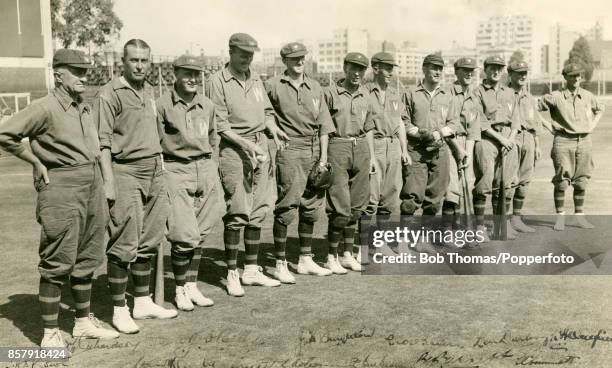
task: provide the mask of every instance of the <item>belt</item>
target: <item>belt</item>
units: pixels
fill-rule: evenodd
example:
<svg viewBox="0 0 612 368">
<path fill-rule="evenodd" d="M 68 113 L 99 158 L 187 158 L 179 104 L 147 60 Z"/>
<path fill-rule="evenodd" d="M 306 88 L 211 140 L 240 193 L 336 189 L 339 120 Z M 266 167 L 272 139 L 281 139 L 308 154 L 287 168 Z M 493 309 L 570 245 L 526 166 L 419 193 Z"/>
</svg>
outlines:
<svg viewBox="0 0 612 368">
<path fill-rule="evenodd" d="M 394 135 L 390 136 L 374 136 L 374 139 L 382 140 L 385 139 L 389 139 L 393 140 L 394 139 L 398 139 L 397 135 Z"/>
<path fill-rule="evenodd" d="M 340 137 L 334 136 L 329 138 L 329 142 L 332 143 L 349 143 L 349 142 L 356 146 L 358 140 L 359 142 L 367 137 L 363 134 L 362 136 L 354 137 Z"/>
<path fill-rule="evenodd" d="M 502 131 L 504 127 L 508 127 L 511 126 L 511 123 L 507 123 L 503 122 L 505 123 L 495 123 L 491 124 L 491 128 L 498 132 L 500 132 Z"/>
<path fill-rule="evenodd" d="M 155 159 L 159 159 L 160 158 L 159 154 L 155 154 L 157 155 L 147 157 L 143 157 L 131 159 L 122 159 L 112 158 L 112 161 L 119 164 L 128 164 L 140 161 Z"/>
<path fill-rule="evenodd" d="M 167 154 L 163 154 L 163 158 L 165 162 L 189 163 L 194 161 L 206 159 L 211 159 L 212 157 L 212 153 L 206 153 L 201 155 L 188 158 L 184 158 L 171 155 Z"/>
<path fill-rule="evenodd" d="M 566 133 L 568 132 L 561 130 L 557 130 L 559 131 L 555 131 L 554 135 L 566 138 L 573 138 L 575 139 L 588 137 L 589 133 Z"/>
<path fill-rule="evenodd" d="M 57 170 L 64 171 L 80 169 L 85 167 L 94 166 L 99 164 L 99 160 L 97 158 L 96 160 L 83 163 L 80 163 L 72 165 L 64 165 L 48 164 L 44 166 L 49 170 Z"/>
</svg>

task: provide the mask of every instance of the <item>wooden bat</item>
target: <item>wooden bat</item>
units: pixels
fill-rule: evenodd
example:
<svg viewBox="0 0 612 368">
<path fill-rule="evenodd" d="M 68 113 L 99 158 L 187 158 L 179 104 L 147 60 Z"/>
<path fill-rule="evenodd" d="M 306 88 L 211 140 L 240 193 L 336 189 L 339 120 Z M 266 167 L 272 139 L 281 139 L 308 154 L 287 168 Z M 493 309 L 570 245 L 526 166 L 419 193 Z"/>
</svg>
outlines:
<svg viewBox="0 0 612 368">
<path fill-rule="evenodd" d="M 462 168 L 459 173 L 461 180 L 462 191 L 463 197 L 462 196 L 463 218 L 463 222 L 466 229 L 474 229 L 472 218 L 473 208 L 471 193 L 468 184 L 466 172 L 466 168 Z"/>
<path fill-rule="evenodd" d="M 497 240 L 507 240 L 508 232 L 507 232 L 506 209 L 506 193 L 504 173 L 504 157 L 506 153 L 502 148 L 501 158 L 500 156 L 499 173 L 500 177 L 498 193 L 498 200 L 496 204 L 496 214 L 494 225 L 496 225 L 494 229 L 494 235 Z"/>
<path fill-rule="evenodd" d="M 159 305 L 163 305 L 164 301 L 164 243 L 163 241 L 159 244 L 156 258 L 155 277 L 154 302 Z"/>
</svg>

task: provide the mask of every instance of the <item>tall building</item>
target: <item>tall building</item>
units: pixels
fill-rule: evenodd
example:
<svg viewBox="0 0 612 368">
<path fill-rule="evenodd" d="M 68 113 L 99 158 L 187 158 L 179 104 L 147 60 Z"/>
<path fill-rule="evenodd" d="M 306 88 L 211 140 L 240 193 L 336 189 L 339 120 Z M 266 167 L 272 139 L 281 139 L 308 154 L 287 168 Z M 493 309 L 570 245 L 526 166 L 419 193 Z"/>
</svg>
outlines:
<svg viewBox="0 0 612 368">
<path fill-rule="evenodd" d="M 584 35 L 587 40 L 590 41 L 602 41 L 603 39 L 603 22 L 601 18 L 598 18 L 595 24 L 591 28 L 587 29 Z"/>
<path fill-rule="evenodd" d="M 398 64 L 397 73 L 399 77 L 418 79 L 422 77 L 422 66 L 423 60 L 430 52 L 416 48 L 401 48 L 395 52 L 396 63 Z"/>
<path fill-rule="evenodd" d="M 262 59 L 263 64 L 267 67 L 269 66 L 273 66 L 278 60 L 279 62 L 281 58 L 280 55 L 280 48 L 263 48 L 262 51 Z"/>
<path fill-rule="evenodd" d="M 546 74 L 549 73 L 549 46 L 547 43 L 546 45 L 542 45 L 541 50 L 541 57 L 540 61 L 541 69 L 542 73 Z"/>
<path fill-rule="evenodd" d="M 564 62 L 568 59 L 570 51 L 574 42 L 578 39 L 579 35 L 577 32 L 572 31 L 557 23 L 555 26 L 551 27 L 549 34 L 549 39 L 548 72 L 553 75 L 560 75 L 563 68 Z"/>
<path fill-rule="evenodd" d="M 473 48 L 455 47 L 451 49 L 442 50 L 442 56 L 445 62 L 445 67 L 443 71 L 444 75 L 444 78 L 447 83 L 453 83 L 456 79 L 454 72 L 454 65 L 455 61 L 461 58 L 470 58 L 475 59 L 478 66 L 482 69 L 482 63 L 483 59 L 479 55 L 477 50 Z M 478 68 L 475 73 L 479 73 Z"/>
<path fill-rule="evenodd" d="M 343 70 L 343 64 L 344 56 L 349 52 L 360 52 L 367 55 L 369 54 L 370 38 L 368 31 L 363 29 L 344 28 L 335 30 L 332 39 L 324 40 L 319 40 L 316 60 L 318 64 L 318 70 L 323 73 L 340 72 Z"/>
</svg>

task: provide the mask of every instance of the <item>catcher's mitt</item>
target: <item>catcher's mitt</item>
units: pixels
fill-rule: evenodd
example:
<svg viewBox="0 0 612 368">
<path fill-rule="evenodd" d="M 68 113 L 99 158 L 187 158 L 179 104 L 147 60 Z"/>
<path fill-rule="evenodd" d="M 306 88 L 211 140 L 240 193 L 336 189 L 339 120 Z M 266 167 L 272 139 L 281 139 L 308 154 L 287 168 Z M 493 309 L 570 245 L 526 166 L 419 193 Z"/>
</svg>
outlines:
<svg viewBox="0 0 612 368">
<path fill-rule="evenodd" d="M 315 163 L 308 176 L 307 186 L 312 190 L 323 190 L 328 189 L 331 185 L 332 174 L 332 170 L 331 166 L 328 162 L 323 166 L 318 163 Z"/>
</svg>

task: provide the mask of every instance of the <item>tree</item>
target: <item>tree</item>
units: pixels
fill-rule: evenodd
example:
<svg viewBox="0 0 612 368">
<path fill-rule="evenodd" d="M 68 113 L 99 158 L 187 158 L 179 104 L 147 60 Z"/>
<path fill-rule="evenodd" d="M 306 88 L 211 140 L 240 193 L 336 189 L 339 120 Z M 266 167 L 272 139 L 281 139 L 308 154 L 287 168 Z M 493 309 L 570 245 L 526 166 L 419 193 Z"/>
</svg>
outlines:
<svg viewBox="0 0 612 368">
<path fill-rule="evenodd" d="M 64 48 L 68 48 L 72 46 L 83 47 L 94 45 L 100 47 L 108 43 L 111 38 L 118 38 L 119 32 L 123 26 L 122 22 L 113 11 L 113 0 L 90 0 L 86 1 L 78 0 L 51 0 L 51 10 L 52 32 L 53 38 L 58 40 Z"/>
<path fill-rule="evenodd" d="M 508 64 L 511 64 L 515 62 L 520 62 L 525 61 L 525 58 L 523 52 L 519 50 L 517 50 L 513 52 L 513 53 L 510 57 Z"/>
<path fill-rule="evenodd" d="M 564 63 L 564 67 L 570 63 L 575 63 L 579 65 L 584 69 L 585 73 L 585 79 L 587 82 L 591 80 L 593 74 L 594 68 L 594 64 L 593 59 L 590 48 L 588 42 L 584 36 L 580 36 L 574 43 L 572 48 L 569 53 L 569 57 Z"/>
</svg>

